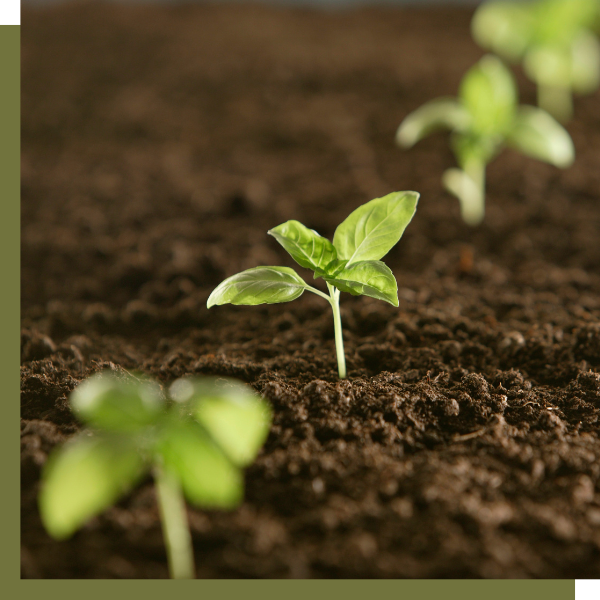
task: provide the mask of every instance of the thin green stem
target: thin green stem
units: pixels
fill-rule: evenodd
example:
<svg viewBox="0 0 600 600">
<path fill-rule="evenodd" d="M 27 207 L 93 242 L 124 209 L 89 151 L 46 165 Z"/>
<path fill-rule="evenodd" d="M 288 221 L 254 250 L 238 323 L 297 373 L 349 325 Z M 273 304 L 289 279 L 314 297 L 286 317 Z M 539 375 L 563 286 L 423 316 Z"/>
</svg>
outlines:
<svg viewBox="0 0 600 600">
<path fill-rule="evenodd" d="M 483 221 L 485 213 L 485 173 L 486 165 L 484 161 L 472 159 L 465 164 L 465 171 L 476 186 L 476 190 L 472 194 L 467 191 L 461 199 L 461 213 L 466 223 L 473 226 L 478 225 Z"/>
<path fill-rule="evenodd" d="M 462 169 L 452 168 L 445 171 L 442 177 L 442 180 L 447 190 L 458 198 L 460 202 L 461 215 L 464 221 L 469 225 L 474 226 L 478 225 L 483 221 L 485 210 L 485 161 L 472 159 L 464 164 Z"/>
<path fill-rule="evenodd" d="M 306 289 L 320 296 L 329 302 L 331 302 L 331 298 L 330 296 L 311 286 L 307 285 Z"/>
<path fill-rule="evenodd" d="M 327 283 L 330 294 L 330 302 L 333 311 L 334 323 L 335 342 L 338 367 L 338 371 L 340 379 L 345 379 L 347 375 L 345 358 L 343 340 L 339 303 L 340 291 L 331 284 Z"/>
<path fill-rule="evenodd" d="M 164 538 L 168 559 L 170 578 L 175 579 L 194 579 L 195 571 L 192 544 L 186 512 L 185 503 L 179 482 L 175 476 L 161 468 L 156 468 L 155 477 L 159 508 L 160 512 Z"/>
<path fill-rule="evenodd" d="M 329 296 L 317 289 L 307 285 L 306 289 L 322 297 L 328 301 L 332 307 L 334 320 L 334 328 L 336 352 L 338 367 L 339 378 L 344 380 L 347 376 L 346 366 L 344 350 L 339 303 L 340 291 L 331 284 L 326 283 L 330 294 Z"/>
</svg>

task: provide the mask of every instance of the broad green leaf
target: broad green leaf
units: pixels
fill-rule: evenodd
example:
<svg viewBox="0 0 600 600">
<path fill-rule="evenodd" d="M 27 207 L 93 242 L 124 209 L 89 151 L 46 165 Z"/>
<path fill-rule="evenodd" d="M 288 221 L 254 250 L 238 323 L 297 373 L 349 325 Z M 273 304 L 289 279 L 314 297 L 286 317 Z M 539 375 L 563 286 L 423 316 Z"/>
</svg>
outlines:
<svg viewBox="0 0 600 600">
<path fill-rule="evenodd" d="M 574 41 L 571 47 L 572 60 L 571 79 L 571 84 L 574 91 L 581 94 L 587 94 L 592 92 L 598 88 L 600 84 L 600 42 L 597 37 L 589 32 L 585 31 L 580 33 Z M 600 1 L 598 5 L 600 12 Z"/>
<path fill-rule="evenodd" d="M 86 437 L 84 433 L 66 444 L 51 455 L 43 471 L 41 489 L 39 496 L 39 505 L 42 521 L 49 534 L 57 539 L 67 538 L 86 522 L 110 506 L 133 487 L 145 472 L 145 462 L 137 447 L 121 438 Z"/>
<path fill-rule="evenodd" d="M 354 295 L 364 295 L 385 301 L 397 307 L 399 305 L 397 293 L 397 283 L 391 270 L 383 262 L 376 260 L 369 260 L 356 263 L 337 274 L 335 278 L 325 277 L 325 280 L 342 291 L 350 293 Z"/>
<path fill-rule="evenodd" d="M 138 431 L 155 421 L 164 410 L 164 402 L 157 384 L 144 380 L 139 380 L 133 377 L 127 378 L 120 378 L 108 372 L 92 375 L 74 389 L 70 397 L 71 406 L 78 418 L 92 426 L 114 432 L 133 432 Z"/>
<path fill-rule="evenodd" d="M 475 226 L 480 224 L 483 220 L 485 212 L 485 200 L 482 187 L 475 182 L 466 172 L 460 169 L 453 168 L 445 171 L 442 177 L 442 182 L 447 190 L 459 199 L 462 219 L 469 225 Z"/>
<path fill-rule="evenodd" d="M 176 400 L 190 405 L 193 417 L 202 424 L 219 447 L 238 465 L 245 466 L 253 461 L 269 433 L 271 418 L 271 412 L 267 403 L 248 386 L 234 380 L 222 378 L 217 379 L 209 378 L 181 378 L 171 385 L 171 396 Z"/>
<path fill-rule="evenodd" d="M 279 303 L 291 301 L 301 296 L 307 286 L 303 279 L 292 269 L 287 267 L 265 266 L 249 269 L 238 274 L 232 276 L 222 282 L 210 295 L 207 302 L 208 307 L 230 303 L 236 305 L 257 305 L 267 303 Z"/>
<path fill-rule="evenodd" d="M 535 20 L 531 6 L 513 1 L 484 2 L 475 12 L 471 25 L 472 36 L 478 44 L 511 61 L 519 60 L 523 55 L 534 34 Z"/>
<path fill-rule="evenodd" d="M 161 466 L 176 476 L 179 480 L 184 493 L 188 500 L 194 504 L 202 507 L 231 508 L 240 503 L 243 493 L 243 479 L 240 471 L 218 447 L 208 435 L 200 424 L 191 419 L 174 419 L 164 427 L 156 448 L 161 461 Z"/>
<path fill-rule="evenodd" d="M 525 154 L 532 157 L 563 168 L 570 166 L 574 159 L 574 148 L 573 143 L 567 131 L 551 116 L 546 111 L 530 106 L 521 106 L 518 111 L 514 126 L 507 139 L 507 144 Z"/>
<path fill-rule="evenodd" d="M 372 200 L 363 205 L 351 213 L 336 229 L 333 240 L 333 244 L 337 251 L 339 258 L 348 261 L 346 268 L 355 263 L 367 260 L 380 260 L 398 242 L 414 214 L 419 197 L 418 193 L 410 191 L 394 192 L 383 197 Z"/>
<path fill-rule="evenodd" d="M 295 220 L 291 220 L 268 231 L 285 249 L 300 266 L 310 269 L 314 271 L 319 270 L 326 271 L 327 265 L 337 258 L 335 249 L 329 240 L 321 236 L 316 232 L 306 227 L 301 223 Z"/>
<path fill-rule="evenodd" d="M 401 147 L 408 148 L 430 133 L 442 127 L 454 131 L 462 131 L 468 128 L 471 119 L 466 109 L 455 98 L 440 98 L 428 102 L 408 115 L 401 124 L 396 133 L 396 141 Z"/>
<path fill-rule="evenodd" d="M 501 60 L 491 55 L 486 55 L 468 71 L 461 83 L 459 94 L 460 100 L 472 118 L 472 131 L 479 134 L 487 135 L 502 134 L 511 127 L 517 103 L 517 90 L 511 73 Z"/>
</svg>

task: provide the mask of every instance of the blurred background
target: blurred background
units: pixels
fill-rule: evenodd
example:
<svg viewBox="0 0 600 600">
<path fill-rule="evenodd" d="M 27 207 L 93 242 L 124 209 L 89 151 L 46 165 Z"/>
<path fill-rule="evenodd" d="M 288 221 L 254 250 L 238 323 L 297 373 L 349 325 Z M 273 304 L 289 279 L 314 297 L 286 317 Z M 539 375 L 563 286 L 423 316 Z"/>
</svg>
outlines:
<svg viewBox="0 0 600 600">
<path fill-rule="evenodd" d="M 117 308 L 138 300 L 165 307 L 193 299 L 192 314 L 200 310 L 209 291 L 227 275 L 260 264 L 277 264 L 286 259 L 263 233 L 275 224 L 294 217 L 326 236 L 357 205 L 393 190 L 415 189 L 428 199 L 419 208 L 420 224 L 390 258 L 397 268 L 419 275 L 426 264 L 434 271 L 453 269 L 463 242 L 473 243 L 496 258 L 502 253 L 511 268 L 523 266 L 523 258 L 537 248 L 546 260 L 596 264 L 587 251 L 598 237 L 584 202 L 577 203 L 579 244 L 565 233 L 564 212 L 577 216 L 561 195 L 551 234 L 534 245 L 530 240 L 540 231 L 538 219 L 559 191 L 555 179 L 562 176 L 572 197 L 598 184 L 595 138 L 584 120 L 597 114 L 597 96 L 577 99 L 577 119 L 568 126 L 575 140 L 580 168 L 560 173 L 553 167 L 506 152 L 489 166 L 488 215 L 497 239 L 485 227 L 471 231 L 460 222 L 457 200 L 444 192 L 439 177 L 455 163 L 445 132 L 424 140 L 412 151 L 402 151 L 393 140 L 401 119 L 432 98 L 455 94 L 463 74 L 485 53 L 470 37 L 470 23 L 476 3 L 472 0 L 219 0 L 210 2 L 167 0 L 23 0 L 22 88 L 23 260 L 23 302 L 39 308 L 56 299 L 111 303 Z M 515 68 L 522 103 L 535 104 L 535 86 Z M 227 253 L 216 234 L 218 221 L 224 232 L 236 231 Z M 309 4 L 326 7 L 355 5 L 355 10 L 299 10 Z M 452 254 L 441 268 L 437 244 Z M 527 231 L 516 232 L 508 209 Z M 213 224 L 205 234 L 198 233 L 208 218 Z M 536 228 L 525 226 L 530 217 Z"/>
</svg>

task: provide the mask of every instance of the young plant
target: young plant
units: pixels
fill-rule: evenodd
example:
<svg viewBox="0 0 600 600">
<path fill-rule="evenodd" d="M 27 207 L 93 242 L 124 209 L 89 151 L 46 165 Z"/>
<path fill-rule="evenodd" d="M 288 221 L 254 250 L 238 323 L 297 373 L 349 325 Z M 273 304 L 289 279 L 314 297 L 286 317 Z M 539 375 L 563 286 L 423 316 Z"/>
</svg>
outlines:
<svg viewBox="0 0 600 600">
<path fill-rule="evenodd" d="M 527 155 L 563 168 L 568 167 L 574 159 L 574 149 L 572 141 L 566 130 L 544 110 L 530 106 L 518 106 L 517 90 L 511 73 L 498 58 L 488 54 L 467 72 L 460 85 L 458 98 L 440 98 L 429 102 L 407 116 L 401 124 L 396 135 L 397 144 L 407 149 L 432 131 L 441 128 L 448 128 L 452 133 L 451 144 L 460 169 L 452 168 L 444 172 L 442 180 L 447 190 L 459 199 L 462 217 L 467 224 L 475 226 L 483 220 L 485 209 L 485 167 L 500 151 L 504 146 L 509 146 Z"/>
<path fill-rule="evenodd" d="M 184 497 L 198 507 L 229 509 L 235 507 L 243 498 L 243 476 L 240 469 L 253 461 L 268 433 L 270 424 L 270 408 L 250 388 L 234 380 L 205 378 L 201 379 L 178 379 L 170 387 L 170 401 L 165 401 L 157 384 L 144 379 L 122 378 L 104 373 L 95 375 L 80 384 L 70 396 L 71 408 L 78 418 L 93 428 L 77 435 L 50 456 L 43 470 L 39 504 L 42 521 L 49 534 L 59 541 L 68 537 L 87 521 L 107 508 L 128 492 L 150 471 L 154 477 L 171 578 L 193 578 L 195 571 L 191 539 L 185 508 Z"/>
<path fill-rule="evenodd" d="M 600 2 L 596 0 L 542 0 L 526 3 L 511 0 L 489 2 L 480 6 L 474 15 L 472 23 L 472 34 L 477 43 L 510 61 L 521 62 L 528 77 L 537 84 L 539 106 L 564 122 L 572 117 L 572 92 L 584 94 L 593 92 L 600 85 L 600 44 L 593 31 L 600 15 Z"/>
<path fill-rule="evenodd" d="M 330 304 L 333 311 L 335 341 L 339 378 L 346 378 L 346 369 L 339 303 L 340 291 L 348 292 L 354 295 L 366 295 L 398 306 L 397 283 L 391 270 L 381 260 L 399 240 L 415 212 L 419 196 L 416 192 L 406 191 L 392 193 L 364 204 L 350 214 L 336 229 L 332 242 L 295 220 L 291 220 L 269 231 L 299 265 L 313 271 L 315 279 L 323 278 L 326 283 L 329 295 L 309 285 L 290 267 L 264 266 L 249 269 L 226 279 L 212 292 L 207 301 L 207 307 L 229 303 L 237 305 L 252 305 L 293 301 L 308 290 L 326 299 Z"/>
</svg>

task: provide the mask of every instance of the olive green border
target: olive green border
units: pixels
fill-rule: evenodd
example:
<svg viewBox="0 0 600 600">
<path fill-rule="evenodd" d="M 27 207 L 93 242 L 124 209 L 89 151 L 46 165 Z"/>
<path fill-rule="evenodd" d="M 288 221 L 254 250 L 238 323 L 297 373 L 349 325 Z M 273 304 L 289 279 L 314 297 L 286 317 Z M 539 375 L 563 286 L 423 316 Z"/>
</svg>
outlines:
<svg viewBox="0 0 600 600">
<path fill-rule="evenodd" d="M 19 456 L 16 424 L 19 418 L 18 389 L 19 291 L 20 287 L 19 234 L 20 212 L 19 208 L 20 94 L 20 26 L 0 26 L 0 176 L 2 216 L 0 238 L 4 260 L 2 266 L 3 286 L 0 295 L 2 326 L 2 337 L 0 362 L 3 378 L 6 383 L 2 406 L 8 418 L 0 419 L 4 431 L 0 438 L 5 459 L 4 471 L 10 484 L 4 487 L 0 500 L 2 504 L 2 556 L 0 562 L 3 570 L 2 587 L 9 590 L 7 597 L 14 598 L 83 598 L 87 600 L 142 596 L 143 600 L 154 598 L 164 599 L 173 585 L 177 587 L 177 600 L 182 597 L 226 600 L 230 598 L 302 600 L 319 598 L 351 600 L 377 597 L 428 600 L 530 600 L 537 597 L 546 600 L 575 600 L 574 580 L 494 580 L 389 580 L 235 581 L 78 581 L 20 580 L 17 545 L 19 538 Z"/>
<path fill-rule="evenodd" d="M 21 581 L 19 598 L 36 595 L 54 596 L 59 594 L 62 599 L 76 598 L 95 599 L 139 597 L 164 600 L 167 594 L 172 593 L 170 586 L 177 586 L 177 600 L 188 598 L 203 600 L 279 600 L 362 600 L 373 598 L 404 600 L 529 600 L 536 598 L 547 600 L 575 600 L 575 580 L 337 580 L 272 580 L 250 581 L 213 580 L 197 581 L 46 581 Z"/>
<path fill-rule="evenodd" d="M 19 540 L 19 430 L 17 426 L 19 422 L 19 328 L 20 266 L 19 256 L 20 188 L 20 63 L 20 26 L 2 25 L 0 29 L 0 205 L 2 213 L 0 220 L 0 254 L 2 261 L 0 268 L 1 279 L 0 292 L 0 357 L 1 379 L 4 383 L 1 404 L 2 412 L 0 438 L 0 454 L 3 458 L 2 471 L 3 486 L 0 501 L 2 520 L 0 527 L 2 534 L 0 563 L 4 575 L 1 580 L 5 581 L 19 573 L 19 556 L 17 544 Z"/>
</svg>

